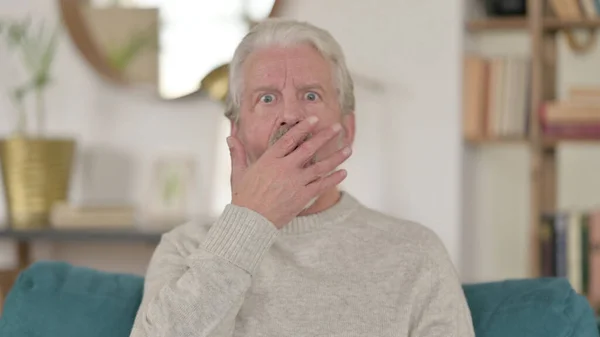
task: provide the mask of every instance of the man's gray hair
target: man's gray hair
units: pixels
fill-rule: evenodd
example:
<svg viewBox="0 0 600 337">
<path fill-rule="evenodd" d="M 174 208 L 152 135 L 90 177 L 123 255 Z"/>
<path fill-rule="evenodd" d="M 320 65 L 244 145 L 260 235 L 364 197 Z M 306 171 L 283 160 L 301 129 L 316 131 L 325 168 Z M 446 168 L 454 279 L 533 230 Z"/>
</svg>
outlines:
<svg viewBox="0 0 600 337">
<path fill-rule="evenodd" d="M 306 44 L 313 46 L 324 58 L 330 62 L 333 70 L 334 82 L 337 88 L 339 103 L 343 114 L 353 113 L 355 108 L 354 85 L 346 63 L 342 48 L 329 32 L 308 23 L 291 20 L 271 18 L 261 22 L 254 26 L 238 45 L 229 67 L 229 88 L 227 96 L 225 116 L 233 121 L 238 121 L 243 87 L 242 68 L 247 57 L 255 50 L 273 46 L 285 47 Z"/>
</svg>

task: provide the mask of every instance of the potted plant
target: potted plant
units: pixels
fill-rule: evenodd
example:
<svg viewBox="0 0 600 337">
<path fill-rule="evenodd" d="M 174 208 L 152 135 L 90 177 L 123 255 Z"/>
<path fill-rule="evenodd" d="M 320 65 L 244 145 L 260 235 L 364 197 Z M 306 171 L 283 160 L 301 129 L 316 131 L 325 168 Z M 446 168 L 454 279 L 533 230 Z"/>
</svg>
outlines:
<svg viewBox="0 0 600 337">
<path fill-rule="evenodd" d="M 30 18 L 20 20 L 0 20 L 0 42 L 4 42 L 8 50 L 19 60 L 26 72 L 26 78 L 15 85 L 8 93 L 11 99 L 16 116 L 16 123 L 13 133 L 0 140 L 0 159 L 2 167 L 4 187 L 10 226 L 15 229 L 39 228 L 48 226 L 49 214 L 54 203 L 58 201 L 65 201 L 67 197 L 75 146 L 74 139 L 48 137 L 45 129 L 46 119 L 45 92 L 51 81 L 51 70 L 59 37 L 60 25 L 50 28 L 46 27 L 43 22 L 37 26 L 32 25 Z M 32 102 L 34 109 L 28 109 Z"/>
</svg>

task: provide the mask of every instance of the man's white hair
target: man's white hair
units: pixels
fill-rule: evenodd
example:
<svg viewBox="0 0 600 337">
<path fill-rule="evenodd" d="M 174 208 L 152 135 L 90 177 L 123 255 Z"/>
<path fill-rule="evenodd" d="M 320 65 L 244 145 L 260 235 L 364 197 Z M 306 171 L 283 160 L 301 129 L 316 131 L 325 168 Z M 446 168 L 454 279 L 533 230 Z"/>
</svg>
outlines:
<svg viewBox="0 0 600 337">
<path fill-rule="evenodd" d="M 335 83 L 338 93 L 338 100 L 343 114 L 353 113 L 355 108 L 354 85 L 346 63 L 342 48 L 329 32 L 305 22 L 276 18 L 272 18 L 263 21 L 254 26 L 238 45 L 229 67 L 229 88 L 227 96 L 225 116 L 234 121 L 238 121 L 243 87 L 242 68 L 246 59 L 252 52 L 262 48 L 275 46 L 286 47 L 308 44 L 315 48 L 323 57 L 331 63 Z"/>
</svg>

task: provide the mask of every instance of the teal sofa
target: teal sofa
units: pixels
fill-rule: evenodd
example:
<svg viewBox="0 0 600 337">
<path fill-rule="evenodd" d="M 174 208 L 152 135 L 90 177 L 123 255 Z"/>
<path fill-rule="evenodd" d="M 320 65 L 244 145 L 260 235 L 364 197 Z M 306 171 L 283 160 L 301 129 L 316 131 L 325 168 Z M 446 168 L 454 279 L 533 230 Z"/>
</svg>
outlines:
<svg viewBox="0 0 600 337">
<path fill-rule="evenodd" d="M 4 311 L 0 320 L 0 337 L 128 337 L 143 292 L 143 278 L 134 275 L 103 272 L 87 268 L 73 266 L 67 263 L 45 261 L 35 263 L 21 273 L 5 301 Z M 594 313 L 585 298 L 575 293 L 566 280 L 557 278 L 540 278 L 464 285 L 464 289 L 472 314 L 476 337 L 599 337 Z"/>
</svg>

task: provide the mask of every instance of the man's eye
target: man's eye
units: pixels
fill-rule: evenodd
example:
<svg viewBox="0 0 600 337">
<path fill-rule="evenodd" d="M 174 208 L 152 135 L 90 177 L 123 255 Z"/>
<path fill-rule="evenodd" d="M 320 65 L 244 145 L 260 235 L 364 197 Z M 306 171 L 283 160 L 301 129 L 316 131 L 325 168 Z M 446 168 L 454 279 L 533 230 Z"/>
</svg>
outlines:
<svg viewBox="0 0 600 337">
<path fill-rule="evenodd" d="M 269 103 L 273 102 L 275 98 L 274 95 L 270 94 L 266 94 L 260 97 L 260 101 L 264 103 Z"/>
<path fill-rule="evenodd" d="M 305 99 L 306 99 L 310 101 L 316 101 L 319 97 L 317 93 L 313 92 L 307 92 L 305 95 Z"/>
</svg>

